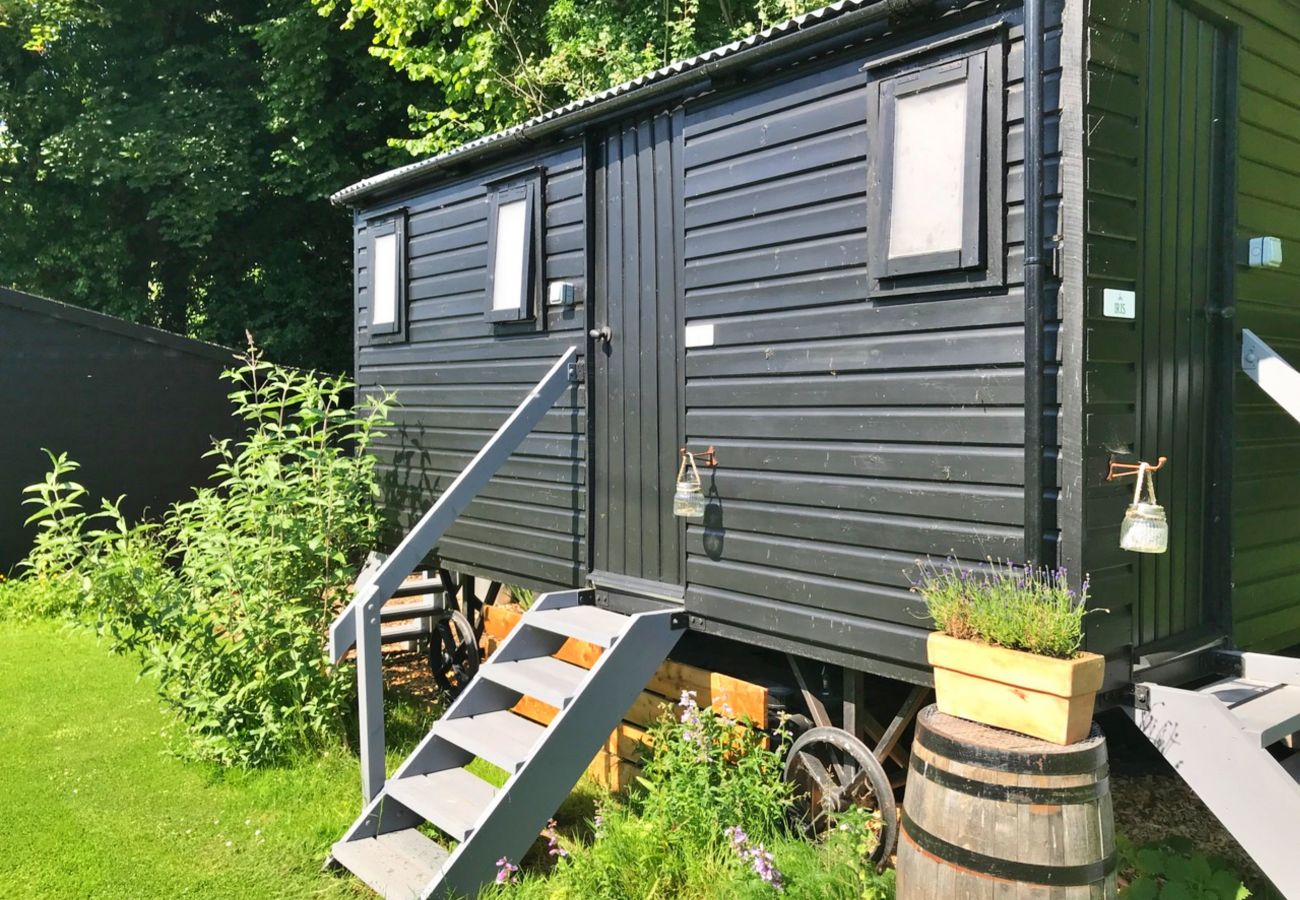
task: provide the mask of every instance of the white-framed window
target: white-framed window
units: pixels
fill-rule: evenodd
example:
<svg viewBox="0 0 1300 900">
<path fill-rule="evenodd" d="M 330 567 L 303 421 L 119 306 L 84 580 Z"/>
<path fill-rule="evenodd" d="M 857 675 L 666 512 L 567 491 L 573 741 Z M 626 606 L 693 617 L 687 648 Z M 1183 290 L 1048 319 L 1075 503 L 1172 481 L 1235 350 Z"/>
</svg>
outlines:
<svg viewBox="0 0 1300 900">
<path fill-rule="evenodd" d="M 370 278 L 368 331 L 371 335 L 398 339 L 404 336 L 406 323 L 405 216 L 400 214 L 370 224 L 370 253 L 369 264 Z"/>
<path fill-rule="evenodd" d="M 879 76 L 871 82 L 868 241 L 870 270 L 875 292 L 942 289 L 945 285 L 993 283 L 1001 279 L 1003 216 L 1001 57 L 998 47 L 987 47 L 931 63 L 905 61 L 903 70 Z"/>
<path fill-rule="evenodd" d="M 533 318 L 540 277 L 539 247 L 540 241 L 539 204 L 538 200 L 539 184 L 535 175 L 495 185 L 490 191 L 489 221 L 486 319 L 493 322 L 515 322 Z"/>
</svg>

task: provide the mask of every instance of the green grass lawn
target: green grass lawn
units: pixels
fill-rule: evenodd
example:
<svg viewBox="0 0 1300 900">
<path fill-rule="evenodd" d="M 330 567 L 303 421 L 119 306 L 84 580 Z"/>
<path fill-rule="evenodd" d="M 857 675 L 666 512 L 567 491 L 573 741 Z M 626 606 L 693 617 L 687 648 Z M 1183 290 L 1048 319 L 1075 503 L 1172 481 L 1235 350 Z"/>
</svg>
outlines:
<svg viewBox="0 0 1300 900">
<path fill-rule="evenodd" d="M 356 759 L 342 750 L 287 767 L 253 772 L 222 773 L 169 756 L 166 723 L 152 684 L 137 679 L 136 661 L 111 654 L 92 637 L 45 623 L 17 625 L 0 622 L 0 807 L 6 819 L 0 830 L 0 896 L 44 898 L 273 898 L 370 896 L 347 879 L 318 871 L 327 851 L 355 816 L 360 800 Z"/>
</svg>

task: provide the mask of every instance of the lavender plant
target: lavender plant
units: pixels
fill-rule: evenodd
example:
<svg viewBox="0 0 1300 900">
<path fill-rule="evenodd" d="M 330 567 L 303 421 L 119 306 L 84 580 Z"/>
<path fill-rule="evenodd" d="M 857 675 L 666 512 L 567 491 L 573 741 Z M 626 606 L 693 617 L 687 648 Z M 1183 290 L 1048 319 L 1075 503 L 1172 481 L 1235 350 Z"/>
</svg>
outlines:
<svg viewBox="0 0 1300 900">
<path fill-rule="evenodd" d="M 928 559 L 918 563 L 920 573 L 912 588 L 921 595 L 937 628 L 946 634 L 1046 656 L 1067 659 L 1077 655 L 1083 643 L 1083 621 L 1088 612 L 1088 579 L 1084 580 L 1077 591 L 1070 586 L 1066 569 L 1034 568 L 991 559 L 985 567 L 969 568 L 950 558 L 939 564 Z"/>
</svg>

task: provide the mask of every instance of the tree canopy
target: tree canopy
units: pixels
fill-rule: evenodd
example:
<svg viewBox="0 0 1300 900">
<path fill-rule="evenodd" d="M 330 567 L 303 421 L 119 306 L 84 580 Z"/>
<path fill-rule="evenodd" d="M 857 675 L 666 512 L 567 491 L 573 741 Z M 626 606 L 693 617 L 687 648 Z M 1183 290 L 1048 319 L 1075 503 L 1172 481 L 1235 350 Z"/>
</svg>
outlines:
<svg viewBox="0 0 1300 900">
<path fill-rule="evenodd" d="M 346 214 L 328 206 L 327 195 L 366 174 L 445 149 L 819 5 L 805 0 L 426 0 L 0 0 L 0 282 L 169 329 L 237 346 L 248 328 L 277 362 L 339 369 L 350 368 L 350 224 Z"/>
<path fill-rule="evenodd" d="M 413 88 L 365 51 L 372 38 L 367 29 L 342 30 L 340 18 L 321 17 L 305 0 L 63 0 L 49 3 L 0 1 L 0 281 L 138 321 L 238 346 L 247 327 L 278 361 L 340 369 L 350 368 L 350 224 L 347 214 L 328 205 L 328 194 L 366 172 L 402 161 L 384 139 L 401 129 Z"/>
</svg>

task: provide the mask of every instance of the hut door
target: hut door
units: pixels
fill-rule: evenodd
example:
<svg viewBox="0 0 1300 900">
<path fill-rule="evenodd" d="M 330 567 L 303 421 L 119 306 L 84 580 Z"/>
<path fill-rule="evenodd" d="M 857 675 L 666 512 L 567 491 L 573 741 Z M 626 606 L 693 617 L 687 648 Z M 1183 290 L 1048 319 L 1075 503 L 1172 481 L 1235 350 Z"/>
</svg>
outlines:
<svg viewBox="0 0 1300 900">
<path fill-rule="evenodd" d="M 606 133 L 595 148 L 595 279 L 592 396 L 593 424 L 591 541 L 593 583 L 609 595 L 624 594 L 678 599 L 682 592 L 682 527 L 670 512 L 681 434 L 682 380 L 679 330 L 681 319 L 677 271 L 678 200 L 673 190 L 680 126 L 673 114 L 665 113 L 628 121 Z"/>
<path fill-rule="evenodd" d="M 1220 312 L 1231 303 L 1224 280 L 1232 247 L 1224 229 L 1228 55 L 1229 39 L 1220 27 L 1175 0 L 1153 0 L 1149 5 L 1145 182 L 1139 250 L 1142 260 L 1137 306 L 1141 343 L 1138 456 L 1149 461 L 1166 454 L 1171 462 L 1157 478 L 1160 500 L 1170 516 L 1170 537 L 1168 554 L 1138 557 L 1140 610 L 1134 643 L 1139 647 L 1178 645 L 1216 627 L 1225 583 L 1227 513 L 1216 501 L 1217 447 L 1227 423 L 1217 415 L 1218 401 L 1229 388 L 1224 367 L 1215 363 L 1225 321 Z"/>
</svg>

